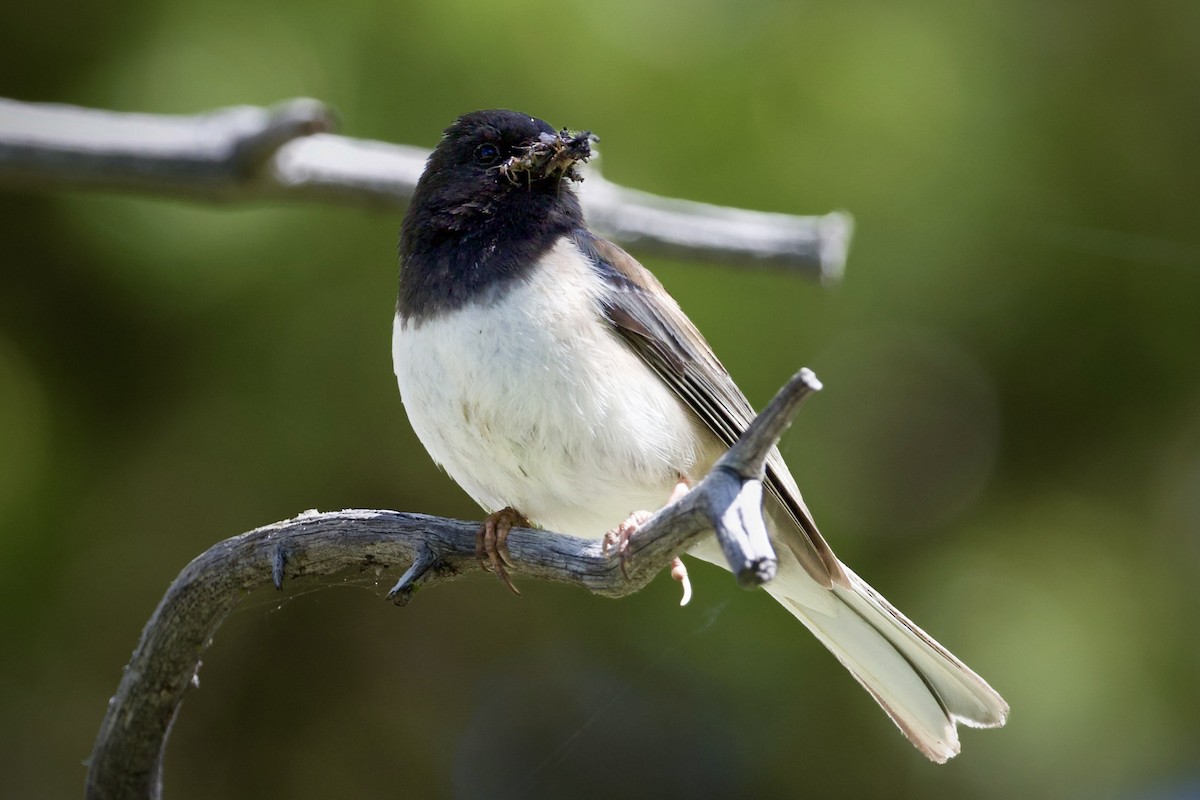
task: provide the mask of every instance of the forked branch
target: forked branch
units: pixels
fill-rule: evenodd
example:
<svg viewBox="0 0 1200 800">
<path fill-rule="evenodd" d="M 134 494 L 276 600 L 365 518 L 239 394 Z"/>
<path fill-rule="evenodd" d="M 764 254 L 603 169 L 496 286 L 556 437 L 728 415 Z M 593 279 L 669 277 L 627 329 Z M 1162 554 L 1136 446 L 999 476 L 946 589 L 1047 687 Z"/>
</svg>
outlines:
<svg viewBox="0 0 1200 800">
<path fill-rule="evenodd" d="M 475 555 L 477 523 L 393 511 L 351 510 L 327 513 L 310 512 L 219 542 L 187 565 L 166 592 L 146 626 L 104 718 L 89 763 L 86 797 L 96 800 L 115 798 L 160 798 L 162 764 L 167 738 L 177 709 L 198 671 L 200 658 L 224 619 L 250 590 L 272 583 L 280 589 L 288 581 L 357 569 L 406 570 L 388 597 L 404 605 L 418 588 L 453 579 L 480 568 Z M 680 500 L 655 514 L 630 539 L 626 578 L 616 557 L 603 552 L 600 542 L 544 531 L 513 528 L 506 543 L 516 576 L 572 584 L 606 597 L 621 597 L 641 589 L 676 556 L 715 529 L 740 585 L 753 587 L 773 578 L 776 564 L 762 517 L 762 483 L 765 460 L 809 393 L 821 388 L 814 375 L 804 368 L 791 379 L 709 474 Z"/>
</svg>

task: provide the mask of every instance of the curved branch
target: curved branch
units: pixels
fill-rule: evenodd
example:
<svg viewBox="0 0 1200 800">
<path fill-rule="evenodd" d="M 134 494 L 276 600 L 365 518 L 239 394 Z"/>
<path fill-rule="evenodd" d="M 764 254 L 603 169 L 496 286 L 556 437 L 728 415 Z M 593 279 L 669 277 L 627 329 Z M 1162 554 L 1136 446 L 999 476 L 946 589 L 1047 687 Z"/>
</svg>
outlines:
<svg viewBox="0 0 1200 800">
<path fill-rule="evenodd" d="M 388 596 L 398 604 L 406 603 L 417 587 L 447 581 L 480 568 L 476 555 L 477 523 L 393 511 L 351 510 L 328 513 L 309 512 L 220 542 L 189 563 L 171 585 L 148 622 L 104 718 L 89 763 L 85 795 L 92 800 L 115 798 L 160 798 L 163 755 L 170 728 L 187 687 L 194 682 L 201 656 L 225 618 L 248 592 L 270 582 L 280 589 L 285 579 L 330 575 L 347 570 L 410 565 Z M 741 586 L 754 586 L 773 578 L 776 559 L 766 538 L 761 508 L 763 463 L 807 395 L 821 386 L 806 368 L 793 377 L 711 472 L 680 500 L 656 513 L 630 538 L 625 577 L 617 557 L 604 554 L 600 542 L 544 531 L 513 529 L 506 541 L 513 570 L 521 576 L 572 584 L 603 596 L 620 597 L 637 591 L 710 530 L 715 530 Z"/>
<path fill-rule="evenodd" d="M 427 149 L 332 135 L 335 115 L 318 100 L 293 99 L 271 108 L 232 107 L 192 116 L 136 114 L 0 99 L 0 188 L 87 188 L 182 196 L 211 203 L 298 199 L 344 203 L 394 209 L 406 206 L 429 153 Z M 594 228 L 621 243 L 648 253 L 707 260 L 742 261 L 792 268 L 820 280 L 836 280 L 842 273 L 852 228 L 851 217 L 842 211 L 813 217 L 756 212 L 661 197 L 607 183 L 594 167 L 587 171 L 582 193 L 585 209 Z"/>
</svg>

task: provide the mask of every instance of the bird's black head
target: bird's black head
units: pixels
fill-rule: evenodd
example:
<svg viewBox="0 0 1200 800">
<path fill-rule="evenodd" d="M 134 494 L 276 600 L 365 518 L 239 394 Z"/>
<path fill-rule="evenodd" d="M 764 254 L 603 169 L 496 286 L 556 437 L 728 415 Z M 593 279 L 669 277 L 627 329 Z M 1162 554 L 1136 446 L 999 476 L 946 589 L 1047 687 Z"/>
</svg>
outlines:
<svg viewBox="0 0 1200 800">
<path fill-rule="evenodd" d="M 559 132 L 542 120 L 509 110 L 488 110 L 463 114 L 448 128 L 428 160 L 403 223 L 400 244 L 401 269 L 398 308 L 403 317 L 417 319 L 490 296 L 528 268 L 563 235 L 584 224 L 582 210 L 569 182 L 581 179 L 575 165 L 591 156 L 592 133 Z"/>
<path fill-rule="evenodd" d="M 486 110 L 463 115 L 448 128 L 428 160 L 413 197 L 409 216 L 418 215 L 422 224 L 451 229 L 477 226 L 496 216 L 508 218 L 521 213 L 544 213 L 546 206 L 556 203 L 577 208 L 576 199 L 563 183 L 563 179 L 580 180 L 574 164 L 590 157 L 591 132 L 572 135 L 566 130 L 558 132 L 546 122 L 518 112 L 503 110 Z"/>
</svg>

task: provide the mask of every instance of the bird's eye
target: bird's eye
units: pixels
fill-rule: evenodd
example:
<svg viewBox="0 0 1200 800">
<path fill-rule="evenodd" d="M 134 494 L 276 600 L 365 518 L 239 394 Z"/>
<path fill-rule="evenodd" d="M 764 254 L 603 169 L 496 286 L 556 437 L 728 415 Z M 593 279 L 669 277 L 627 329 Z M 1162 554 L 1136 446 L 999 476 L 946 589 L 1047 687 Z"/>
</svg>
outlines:
<svg viewBox="0 0 1200 800">
<path fill-rule="evenodd" d="M 475 151 L 475 159 L 479 164 L 486 165 L 494 165 L 499 159 L 501 154 L 498 146 L 492 143 L 485 143 L 478 146 Z"/>
</svg>

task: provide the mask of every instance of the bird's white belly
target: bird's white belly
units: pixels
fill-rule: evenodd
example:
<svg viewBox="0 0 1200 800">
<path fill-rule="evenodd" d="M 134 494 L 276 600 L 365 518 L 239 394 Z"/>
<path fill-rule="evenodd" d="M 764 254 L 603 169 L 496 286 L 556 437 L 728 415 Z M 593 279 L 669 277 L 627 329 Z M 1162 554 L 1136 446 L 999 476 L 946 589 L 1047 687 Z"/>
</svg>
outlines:
<svg viewBox="0 0 1200 800">
<path fill-rule="evenodd" d="M 496 301 L 465 306 L 414 325 L 395 320 L 392 355 L 401 395 L 416 434 L 437 463 L 489 512 L 511 506 L 544 528 L 584 536 L 600 536 L 634 510 L 660 508 L 679 476 L 691 476 L 697 460 L 698 423 L 676 397 L 599 316 L 600 281 L 572 244 L 564 242 L 549 252 L 531 275 Z"/>
</svg>

